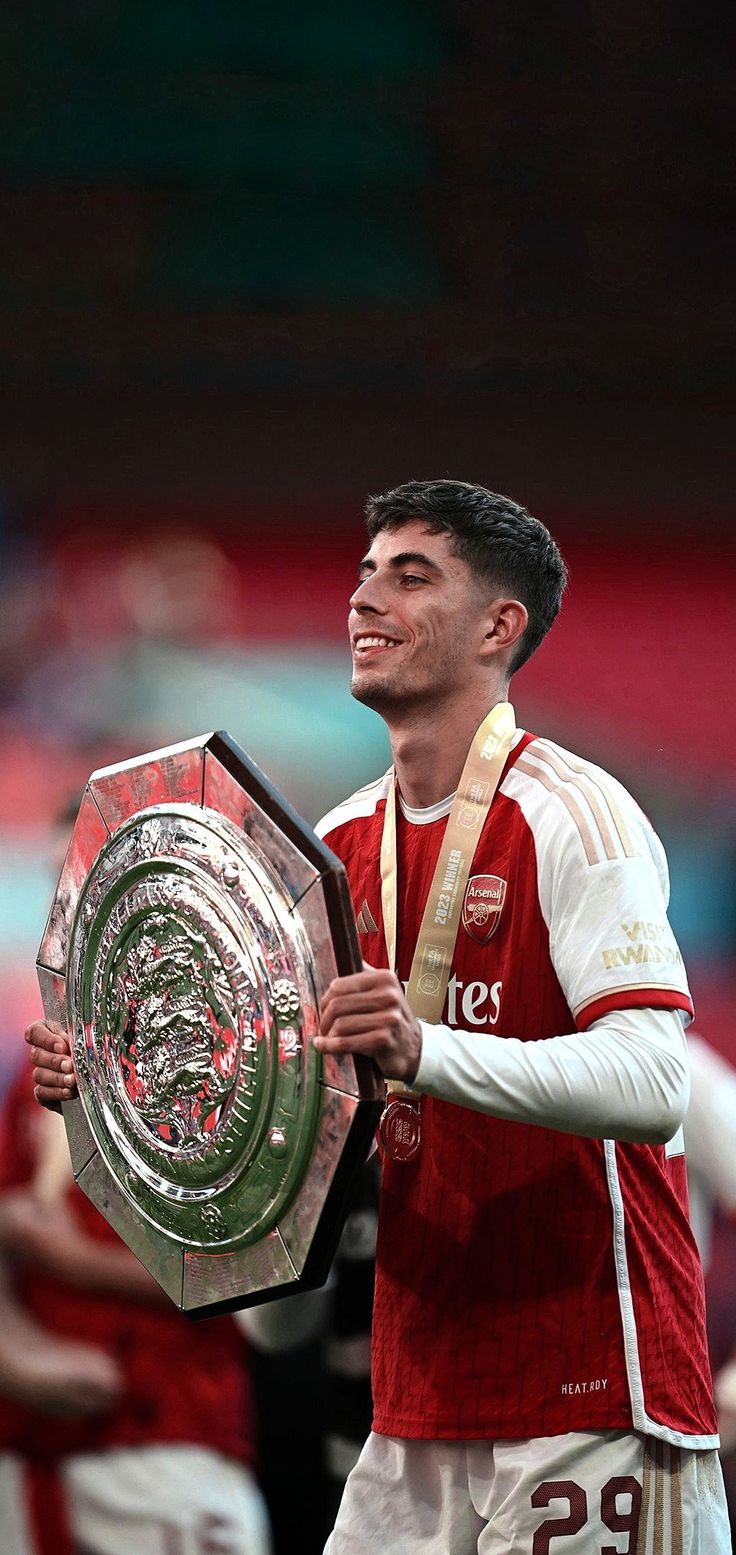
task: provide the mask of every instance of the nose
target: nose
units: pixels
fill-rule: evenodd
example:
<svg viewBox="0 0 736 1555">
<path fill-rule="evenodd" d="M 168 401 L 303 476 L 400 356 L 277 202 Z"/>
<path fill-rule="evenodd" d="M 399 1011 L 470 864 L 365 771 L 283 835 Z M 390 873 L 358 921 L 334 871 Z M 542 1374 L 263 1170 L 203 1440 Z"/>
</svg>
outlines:
<svg viewBox="0 0 736 1555">
<path fill-rule="evenodd" d="M 386 608 L 381 599 L 381 589 L 375 573 L 370 573 L 359 583 L 350 599 L 350 608 L 357 613 L 362 614 L 372 612 L 379 613 Z"/>
</svg>

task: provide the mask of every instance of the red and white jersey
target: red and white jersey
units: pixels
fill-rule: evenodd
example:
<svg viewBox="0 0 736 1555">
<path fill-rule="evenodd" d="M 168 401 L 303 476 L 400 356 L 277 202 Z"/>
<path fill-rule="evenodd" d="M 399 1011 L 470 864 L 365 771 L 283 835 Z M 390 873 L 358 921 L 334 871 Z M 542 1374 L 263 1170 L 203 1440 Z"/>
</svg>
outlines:
<svg viewBox="0 0 736 1555">
<path fill-rule="evenodd" d="M 706 1348 L 702 1274 L 688 1219 L 685 1162 L 680 1141 L 667 1146 L 604 1141 L 494 1117 L 424 1094 L 419 1154 L 409 1163 L 384 1162 L 373 1339 L 374 1429 L 382 1434 L 418 1438 L 519 1438 L 593 1429 L 637 1429 L 692 1448 L 715 1445 L 717 1431 Z M 472 863 L 442 1022 L 463 1031 L 532 1040 L 584 1030 L 609 1011 L 654 1007 L 692 1013 L 682 961 L 666 918 L 668 881 L 664 852 L 640 808 L 614 778 L 547 741 L 522 733 L 514 745 Z M 317 829 L 347 868 L 365 962 L 388 965 L 381 906 L 380 847 L 389 777 L 368 786 L 329 814 Z M 397 812 L 397 974 L 406 982 L 450 803 L 425 812 Z"/>
</svg>

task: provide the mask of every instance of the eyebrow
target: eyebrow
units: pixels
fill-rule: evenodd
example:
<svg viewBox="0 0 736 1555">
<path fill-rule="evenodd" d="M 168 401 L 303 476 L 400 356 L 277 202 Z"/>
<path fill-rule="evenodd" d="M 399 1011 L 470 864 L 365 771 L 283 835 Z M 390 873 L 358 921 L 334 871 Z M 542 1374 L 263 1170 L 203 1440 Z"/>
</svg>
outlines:
<svg viewBox="0 0 736 1555">
<path fill-rule="evenodd" d="M 443 571 L 442 567 L 426 554 L 419 551 L 409 551 L 399 552 L 391 558 L 389 564 L 393 569 L 399 569 L 408 564 L 417 564 L 438 575 L 442 575 Z M 359 574 L 365 571 L 373 572 L 377 571 L 375 561 L 369 556 L 365 556 L 361 562 L 358 569 Z"/>
</svg>

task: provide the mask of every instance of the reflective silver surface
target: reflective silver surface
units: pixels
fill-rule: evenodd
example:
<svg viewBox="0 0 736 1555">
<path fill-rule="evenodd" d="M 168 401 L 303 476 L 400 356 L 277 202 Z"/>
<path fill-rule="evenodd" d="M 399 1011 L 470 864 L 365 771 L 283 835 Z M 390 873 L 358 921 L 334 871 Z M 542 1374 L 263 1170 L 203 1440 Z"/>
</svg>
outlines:
<svg viewBox="0 0 736 1555">
<path fill-rule="evenodd" d="M 95 773 L 89 780 L 39 953 L 39 979 L 47 1017 L 69 1030 L 80 1099 L 63 1108 L 76 1176 L 90 1196 L 179 1306 L 196 1312 L 238 1304 L 325 1278 L 349 1191 L 376 1119 L 381 1088 L 370 1066 L 346 1058 L 323 1065 L 313 1046 L 320 996 L 337 971 L 354 970 L 360 959 L 341 866 L 226 736 L 214 735 Z"/>
</svg>

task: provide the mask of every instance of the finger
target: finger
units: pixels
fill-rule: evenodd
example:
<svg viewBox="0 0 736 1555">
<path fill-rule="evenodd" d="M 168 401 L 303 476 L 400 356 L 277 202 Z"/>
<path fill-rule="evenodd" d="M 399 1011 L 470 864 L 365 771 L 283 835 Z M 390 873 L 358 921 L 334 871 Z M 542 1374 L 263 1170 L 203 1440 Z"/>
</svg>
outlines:
<svg viewBox="0 0 736 1555">
<path fill-rule="evenodd" d="M 313 1040 L 315 1049 L 322 1053 L 342 1054 L 347 1053 L 364 1053 L 376 1058 L 378 1054 L 385 1052 L 388 1046 L 385 1029 L 378 1027 L 358 1034 L 345 1036 L 323 1035 L 317 1034 Z"/>
<path fill-rule="evenodd" d="M 347 1022 L 351 1022 L 351 1029 L 355 1029 L 356 1022 L 365 1029 L 367 1025 L 376 1026 L 393 1027 L 407 1015 L 394 996 L 378 1000 L 368 1000 L 359 1002 L 355 1000 L 348 1000 L 332 1006 L 324 1015 L 320 1022 L 321 1034 L 326 1035 L 343 1026 L 347 1029 Z"/>
<path fill-rule="evenodd" d="M 41 1084 L 34 1084 L 34 1096 L 39 1105 L 48 1110 L 60 1112 L 63 1103 L 76 1099 L 78 1094 L 75 1088 L 69 1088 L 61 1090 L 55 1087 L 48 1087 Z"/>
<path fill-rule="evenodd" d="M 34 1085 L 41 1087 L 57 1098 L 68 1090 L 72 1095 L 76 1088 L 74 1077 L 70 1075 L 55 1073 L 42 1066 L 35 1066 L 31 1073 Z"/>
<path fill-rule="evenodd" d="M 31 1060 L 36 1067 L 50 1073 L 57 1073 L 67 1075 L 73 1075 L 73 1063 L 67 1051 L 61 1052 L 50 1052 L 41 1048 L 34 1047 L 31 1051 Z"/>
<path fill-rule="evenodd" d="M 398 1014 L 392 1022 L 381 1015 L 377 1019 L 375 1012 L 368 1012 L 363 1014 L 343 1015 L 331 1025 L 328 1031 L 323 1031 L 319 1034 L 333 1038 L 343 1038 L 352 1039 L 368 1032 L 380 1032 L 385 1046 L 392 1044 L 398 1035 L 400 1024 Z"/>
<path fill-rule="evenodd" d="M 34 1086 L 34 1095 L 37 1102 L 48 1110 L 52 1110 L 61 1113 L 61 1100 L 72 1099 L 72 1093 L 61 1093 L 57 1090 L 52 1091 L 40 1085 Z"/>
<path fill-rule="evenodd" d="M 351 993 L 365 990 L 388 983 L 395 985 L 398 981 L 393 973 L 386 969 L 379 969 L 366 967 L 363 971 L 336 978 L 329 984 L 324 997 L 329 998 L 337 992 Z"/>
<path fill-rule="evenodd" d="M 73 1076 L 59 1074 L 48 1070 L 42 1065 L 32 1068 L 32 1079 L 34 1086 L 42 1088 L 45 1093 L 58 1099 L 66 1097 L 67 1093 L 76 1094 L 76 1083 Z"/>
<path fill-rule="evenodd" d="M 32 1047 L 39 1048 L 48 1053 L 57 1053 L 68 1054 L 70 1050 L 68 1038 L 61 1030 L 54 1030 L 45 1022 L 38 1021 L 31 1024 L 24 1033 L 24 1039 Z"/>
<path fill-rule="evenodd" d="M 351 995 L 338 995 L 320 1007 L 320 1025 L 323 1033 L 329 1030 L 336 1020 L 349 1016 L 362 1014 L 375 1016 L 384 1014 L 388 1017 L 395 1017 L 400 1013 L 395 990 L 390 988 L 386 990 L 377 989 Z"/>
<path fill-rule="evenodd" d="M 366 974 L 356 974 L 355 977 L 337 979 L 330 985 L 319 1004 L 320 1016 L 327 1016 L 337 1001 L 359 999 L 372 999 L 377 1008 L 379 1002 L 387 998 L 396 1000 L 402 992 L 401 986 L 392 973 L 372 973 Z"/>
</svg>

